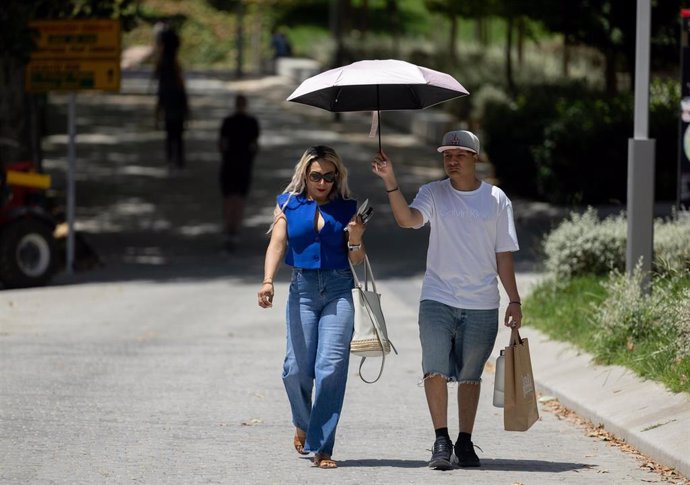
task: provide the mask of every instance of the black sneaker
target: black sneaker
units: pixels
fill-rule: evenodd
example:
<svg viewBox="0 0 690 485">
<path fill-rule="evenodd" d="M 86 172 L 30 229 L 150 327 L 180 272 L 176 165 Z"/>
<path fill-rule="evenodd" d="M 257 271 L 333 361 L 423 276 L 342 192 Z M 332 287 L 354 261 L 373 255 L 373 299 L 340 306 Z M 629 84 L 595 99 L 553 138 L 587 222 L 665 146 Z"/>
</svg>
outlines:
<svg viewBox="0 0 690 485">
<path fill-rule="evenodd" d="M 431 468 L 439 470 L 448 470 L 452 468 L 451 459 L 453 451 L 453 443 L 448 437 L 438 437 L 435 441 L 433 447 L 431 459 L 428 465 Z"/>
<path fill-rule="evenodd" d="M 455 458 L 454 463 L 461 467 L 480 467 L 480 461 L 474 450 L 475 445 L 469 439 L 468 441 L 457 441 L 454 447 Z"/>
</svg>

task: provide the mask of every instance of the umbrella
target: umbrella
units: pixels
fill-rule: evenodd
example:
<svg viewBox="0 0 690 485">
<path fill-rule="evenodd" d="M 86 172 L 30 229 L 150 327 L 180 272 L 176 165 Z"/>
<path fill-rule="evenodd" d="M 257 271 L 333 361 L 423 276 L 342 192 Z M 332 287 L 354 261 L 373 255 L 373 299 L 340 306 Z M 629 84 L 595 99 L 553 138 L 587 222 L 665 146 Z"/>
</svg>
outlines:
<svg viewBox="0 0 690 485">
<path fill-rule="evenodd" d="M 317 107 L 333 112 L 374 111 L 378 114 L 381 110 L 409 110 L 422 109 L 469 93 L 458 81 L 448 74 L 399 60 L 390 59 L 386 60 L 363 60 L 318 74 L 303 81 L 287 100 Z M 381 146 L 379 129 L 379 151 Z"/>
</svg>

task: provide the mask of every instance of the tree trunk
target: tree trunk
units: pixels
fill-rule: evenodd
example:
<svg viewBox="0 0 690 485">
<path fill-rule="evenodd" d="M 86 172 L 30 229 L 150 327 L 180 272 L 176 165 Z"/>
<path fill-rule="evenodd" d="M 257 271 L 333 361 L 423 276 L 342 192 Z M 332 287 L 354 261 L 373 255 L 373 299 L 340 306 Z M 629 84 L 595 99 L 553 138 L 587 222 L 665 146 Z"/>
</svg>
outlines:
<svg viewBox="0 0 690 485">
<path fill-rule="evenodd" d="M 457 40 L 458 24 L 457 17 L 451 13 L 450 16 L 450 23 L 449 48 L 450 60 L 454 66 L 457 62 Z"/>
<path fill-rule="evenodd" d="M 507 20 L 505 56 L 506 79 L 509 92 L 513 98 L 516 96 L 516 88 L 513 76 L 512 55 L 513 34 L 514 24 L 513 18 L 509 16 L 506 20 Z"/>
<path fill-rule="evenodd" d="M 369 0 L 363 0 L 361 10 L 362 8 L 362 13 L 361 17 L 360 28 L 362 39 L 365 39 L 367 35 L 369 27 Z"/>
<path fill-rule="evenodd" d="M 40 154 L 32 155 L 32 138 L 40 138 L 40 132 L 32 137 L 31 132 L 32 120 L 34 120 L 35 129 L 40 130 L 39 117 L 34 103 L 29 103 L 29 97 L 24 91 L 24 66 L 17 61 L 4 55 L 0 60 L 0 83 L 3 87 L 0 91 L 0 131 L 0 166 L 4 167 L 7 163 L 25 160 L 33 160 L 40 163 Z"/>
<path fill-rule="evenodd" d="M 517 51 L 517 59 L 518 65 L 521 69 L 523 67 L 524 57 L 524 46 L 526 34 L 526 18 L 522 16 L 517 19 L 517 43 L 516 47 Z"/>
<path fill-rule="evenodd" d="M 390 31 L 393 37 L 393 52 L 396 58 L 399 54 L 400 44 L 399 40 L 400 32 L 400 18 L 397 0 L 386 0 L 386 11 L 389 17 L 390 21 Z"/>
<path fill-rule="evenodd" d="M 485 47 L 488 46 L 489 42 L 489 30 L 487 24 L 487 18 L 483 17 L 479 19 L 480 25 L 480 41 L 481 45 Z"/>
<path fill-rule="evenodd" d="M 618 94 L 617 78 L 616 74 L 617 54 L 614 48 L 608 48 L 604 51 L 605 61 L 604 69 L 606 93 L 610 96 L 614 96 Z"/>
<path fill-rule="evenodd" d="M 570 43 L 568 37 L 564 34 L 563 41 L 563 47 L 562 70 L 562 74 L 565 78 L 569 76 L 569 67 L 571 59 L 571 50 Z"/>
<path fill-rule="evenodd" d="M 237 51 L 236 64 L 236 75 L 238 78 L 242 78 L 244 74 L 243 70 L 244 32 L 243 34 L 244 14 L 244 1 L 242 0 L 237 4 L 236 17 L 236 47 Z"/>
</svg>

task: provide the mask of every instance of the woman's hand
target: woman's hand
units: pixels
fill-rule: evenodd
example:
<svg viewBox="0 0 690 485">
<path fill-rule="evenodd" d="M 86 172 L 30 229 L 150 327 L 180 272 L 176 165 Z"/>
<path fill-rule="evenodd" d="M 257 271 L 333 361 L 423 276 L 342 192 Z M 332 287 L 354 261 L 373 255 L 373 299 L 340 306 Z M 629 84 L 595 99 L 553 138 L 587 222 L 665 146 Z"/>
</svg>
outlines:
<svg viewBox="0 0 690 485">
<path fill-rule="evenodd" d="M 351 244 L 361 244 L 362 242 L 363 235 L 366 229 L 366 225 L 362 222 L 362 218 L 357 213 L 348 224 L 347 228 L 348 234 L 348 242 Z"/>
<path fill-rule="evenodd" d="M 260 307 L 265 308 L 271 308 L 274 294 L 274 290 L 273 283 L 266 282 L 262 284 L 262 285 L 258 293 L 258 303 Z"/>
</svg>

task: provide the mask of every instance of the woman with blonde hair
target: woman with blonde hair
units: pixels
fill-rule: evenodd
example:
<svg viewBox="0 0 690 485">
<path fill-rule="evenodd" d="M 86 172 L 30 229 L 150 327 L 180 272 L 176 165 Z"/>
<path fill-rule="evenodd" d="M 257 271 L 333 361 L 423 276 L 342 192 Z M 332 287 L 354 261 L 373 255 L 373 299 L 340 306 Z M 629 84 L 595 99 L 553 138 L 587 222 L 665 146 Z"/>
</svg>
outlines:
<svg viewBox="0 0 690 485">
<path fill-rule="evenodd" d="M 265 255 L 264 276 L 258 295 L 258 304 L 263 308 L 271 308 L 274 295 L 273 281 L 282 260 L 293 269 L 286 310 L 287 346 L 282 378 L 290 403 L 295 431 L 293 442 L 296 451 L 301 454 L 314 453 L 314 465 L 320 468 L 336 468 L 336 463 L 331 458 L 333 450 L 337 425 L 343 405 L 349 360 L 349 347 L 354 325 L 354 316 L 351 290 L 354 284 L 349 262 L 359 265 L 364 259 L 363 233 L 366 227 L 356 212 L 357 202 L 351 199 L 347 182 L 347 170 L 335 150 L 326 146 L 313 146 L 306 150 L 297 164 L 291 181 L 277 199 L 269 244 Z"/>
</svg>

